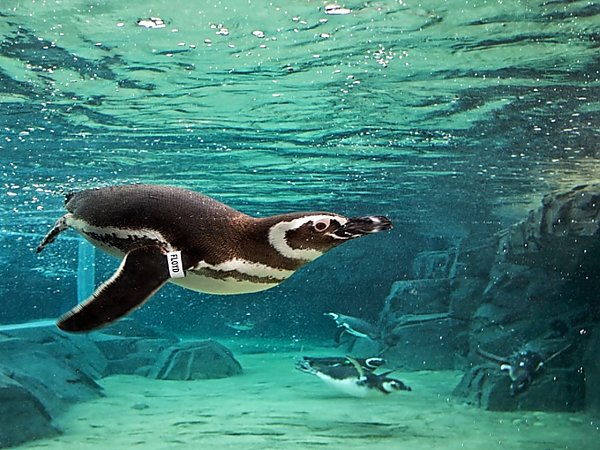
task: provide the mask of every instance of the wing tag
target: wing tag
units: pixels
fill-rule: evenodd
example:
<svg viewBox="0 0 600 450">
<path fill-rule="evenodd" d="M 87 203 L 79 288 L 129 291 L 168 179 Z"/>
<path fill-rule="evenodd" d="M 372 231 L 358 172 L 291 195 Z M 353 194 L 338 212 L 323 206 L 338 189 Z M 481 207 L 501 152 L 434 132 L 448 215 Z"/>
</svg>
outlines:
<svg viewBox="0 0 600 450">
<path fill-rule="evenodd" d="M 185 277 L 185 272 L 183 268 L 182 258 L 181 255 L 181 251 L 167 252 L 167 260 L 170 278 L 181 278 Z"/>
</svg>

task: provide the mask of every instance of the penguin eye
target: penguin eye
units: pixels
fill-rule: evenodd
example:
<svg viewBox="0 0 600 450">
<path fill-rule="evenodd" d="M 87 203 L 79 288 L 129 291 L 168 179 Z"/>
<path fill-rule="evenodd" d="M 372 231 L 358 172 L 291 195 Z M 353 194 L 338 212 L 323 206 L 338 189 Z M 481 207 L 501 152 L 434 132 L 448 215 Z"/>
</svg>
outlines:
<svg viewBox="0 0 600 450">
<path fill-rule="evenodd" d="M 313 226 L 316 231 L 321 232 L 325 231 L 329 226 L 330 224 L 330 218 L 327 218 L 316 221 Z"/>
</svg>

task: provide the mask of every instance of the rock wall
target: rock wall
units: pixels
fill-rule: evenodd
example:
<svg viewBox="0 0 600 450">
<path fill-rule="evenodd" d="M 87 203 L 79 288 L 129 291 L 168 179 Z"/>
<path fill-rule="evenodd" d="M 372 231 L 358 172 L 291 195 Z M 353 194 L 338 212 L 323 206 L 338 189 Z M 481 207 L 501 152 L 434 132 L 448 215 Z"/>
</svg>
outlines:
<svg viewBox="0 0 600 450">
<path fill-rule="evenodd" d="M 415 278 L 394 283 L 382 310 L 379 325 L 381 332 L 379 347 L 392 364 L 407 369 L 463 369 L 466 375 L 454 393 L 459 397 L 484 408 L 501 410 L 522 409 L 561 410 L 571 411 L 585 408 L 600 410 L 600 351 L 599 340 L 600 302 L 597 295 L 600 279 L 600 184 L 575 187 L 572 191 L 549 194 L 543 198 L 541 207 L 531 212 L 527 218 L 496 235 L 483 239 L 464 239 L 446 251 L 422 253 L 415 259 L 412 272 Z M 501 360 L 510 361 L 512 356 L 523 350 L 536 351 L 547 361 L 529 389 L 514 397 L 509 396 L 511 381 L 506 372 L 500 372 Z M 496 355 L 497 361 L 480 354 Z"/>
</svg>

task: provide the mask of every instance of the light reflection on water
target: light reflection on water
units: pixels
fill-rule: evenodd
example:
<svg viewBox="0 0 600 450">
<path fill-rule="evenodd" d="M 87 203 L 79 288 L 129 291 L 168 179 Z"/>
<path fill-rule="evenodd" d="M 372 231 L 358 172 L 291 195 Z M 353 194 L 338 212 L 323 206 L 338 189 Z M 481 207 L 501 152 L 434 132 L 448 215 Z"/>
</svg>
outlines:
<svg viewBox="0 0 600 450">
<path fill-rule="evenodd" d="M 117 2 L 113 1 L 23 2 L 7 1 L 2 11 L 1 78 L 3 174 L 8 195 L 2 196 L 3 228 L 32 221 L 27 217 L 42 208 L 58 209 L 62 201 L 57 193 L 99 185 L 139 181 L 182 185 L 208 193 L 251 213 L 265 214 L 294 209 L 339 207 L 358 213 L 377 203 L 385 213 L 418 227 L 445 223 L 454 234 L 457 227 L 468 233 L 484 221 L 504 225 L 523 215 L 548 190 L 598 179 L 598 6 L 584 2 L 529 2 L 515 0 L 478 5 L 462 0 L 412 2 L 394 1 L 344 3 L 349 14 L 326 14 L 325 2 L 219 2 L 198 4 L 182 1 Z M 165 28 L 150 29 L 137 25 L 138 19 L 157 16 L 165 20 Z"/>
</svg>

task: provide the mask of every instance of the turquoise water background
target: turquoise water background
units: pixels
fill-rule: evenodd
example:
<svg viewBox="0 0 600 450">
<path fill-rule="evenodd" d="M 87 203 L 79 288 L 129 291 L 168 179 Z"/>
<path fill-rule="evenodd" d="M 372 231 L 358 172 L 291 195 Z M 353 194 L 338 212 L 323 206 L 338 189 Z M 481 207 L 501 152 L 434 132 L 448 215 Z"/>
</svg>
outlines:
<svg viewBox="0 0 600 450">
<path fill-rule="evenodd" d="M 89 253 L 74 232 L 65 233 L 39 256 L 34 251 L 42 237 L 63 213 L 64 194 L 92 187 L 141 182 L 174 185 L 200 191 L 250 215 L 261 216 L 300 210 L 327 210 L 349 216 L 368 214 L 387 215 L 395 229 L 345 244 L 302 269 L 282 285 L 263 293 L 217 298 L 168 285 L 131 316 L 137 325 L 159 327 L 184 337 L 213 338 L 228 342 L 244 362 L 245 376 L 186 385 L 121 374 L 99 380 L 107 396 L 75 406 L 56 418 L 65 435 L 22 447 L 95 448 L 140 446 L 182 448 L 178 436 L 194 446 L 265 448 L 286 445 L 296 448 L 364 446 L 368 448 L 597 448 L 598 413 L 489 412 L 450 398 L 460 372 L 417 371 L 395 374 L 413 385 L 414 391 L 357 406 L 356 399 L 336 397 L 315 379 L 293 370 L 293 359 L 309 352 L 345 352 L 332 341 L 336 326 L 322 314 L 331 310 L 376 322 L 394 282 L 409 279 L 418 254 L 458 248 L 465 239 L 474 247 L 524 217 L 548 192 L 600 181 L 600 2 L 585 0 L 397 0 L 332 2 L 320 0 L 0 0 L 0 329 L 19 328 L 23 322 L 54 319 L 74 305 L 82 293 L 112 276 L 118 262 L 99 252 Z M 33 357 L 39 347 L 32 344 L 14 354 Z M 231 329 L 231 322 L 252 323 L 249 331 Z M 161 27 L 140 26 L 151 17 Z"/>
<path fill-rule="evenodd" d="M 135 182 L 172 184 L 200 191 L 252 215 L 267 215 L 295 210 L 330 210 L 348 215 L 387 214 L 396 225 L 392 234 L 371 237 L 325 257 L 278 289 L 250 299 L 218 299 L 170 288 L 139 313 L 146 321 L 210 331 L 216 317 L 272 316 L 279 325 L 264 332 L 286 334 L 318 331 L 305 324 L 326 309 L 341 309 L 374 319 L 392 282 L 404 277 L 416 252 L 445 247 L 467 235 L 487 236 L 522 218 L 549 191 L 599 179 L 600 103 L 600 4 L 588 1 L 350 1 L 342 4 L 349 14 L 327 14 L 327 2 L 317 1 L 50 1 L 3 1 L 0 7 L 0 163 L 2 170 L 0 217 L 3 275 L 0 290 L 0 323 L 54 317 L 71 305 L 76 297 L 77 243 L 65 238 L 39 259 L 32 251 L 53 221 L 62 214 L 63 193 L 90 187 Z M 97 255 L 97 281 L 110 277 L 116 263 Z M 154 29 L 139 26 L 137 20 L 159 16 L 166 26 Z M 179 303 L 172 304 L 173 298 L 192 309 L 182 322 Z"/>
</svg>

